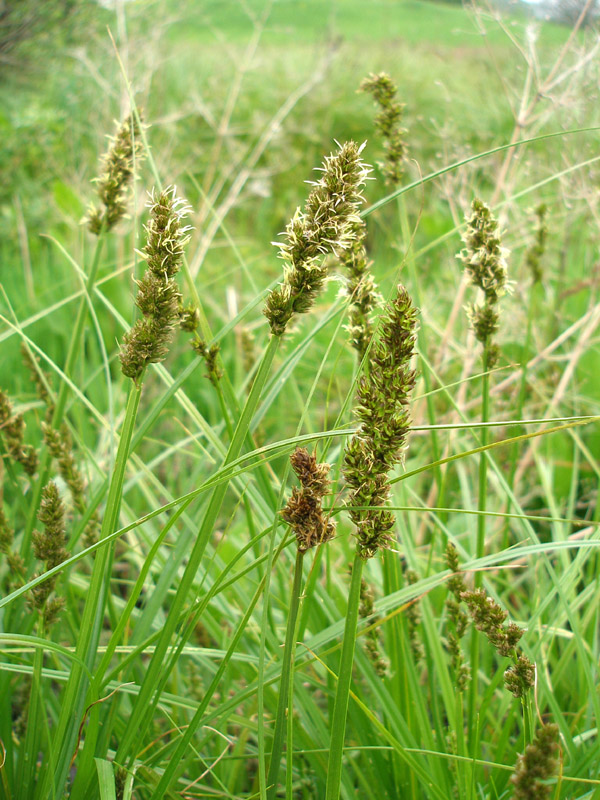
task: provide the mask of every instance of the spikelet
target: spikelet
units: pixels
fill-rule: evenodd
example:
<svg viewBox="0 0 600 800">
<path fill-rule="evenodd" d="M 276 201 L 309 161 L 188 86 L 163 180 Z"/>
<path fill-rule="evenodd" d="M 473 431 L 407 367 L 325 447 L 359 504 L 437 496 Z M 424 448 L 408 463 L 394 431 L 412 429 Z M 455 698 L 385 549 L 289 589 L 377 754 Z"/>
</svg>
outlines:
<svg viewBox="0 0 600 800">
<path fill-rule="evenodd" d="M 357 528 L 358 552 L 362 558 L 372 557 L 382 548 L 389 547 L 394 519 L 393 513 L 383 508 L 390 495 L 388 473 L 402 458 L 410 428 L 409 399 L 415 384 L 415 374 L 409 365 L 414 352 L 416 332 L 416 310 L 405 288 L 399 285 L 396 296 L 387 307 L 381 324 L 379 337 L 371 350 L 370 370 L 361 379 L 358 385 L 356 414 L 360 422 L 360 428 L 347 445 L 344 460 L 344 475 L 351 490 L 348 502 L 350 516 Z"/>
<path fill-rule="evenodd" d="M 362 81 L 359 90 L 372 94 L 380 109 L 375 119 L 375 127 L 384 139 L 385 159 L 378 164 L 388 184 L 393 186 L 399 184 L 404 174 L 404 163 L 406 159 L 407 148 L 404 136 L 407 132 L 401 125 L 404 106 L 396 100 L 397 88 L 388 74 L 382 72 L 378 74 L 372 74 Z"/>
<path fill-rule="evenodd" d="M 546 782 L 555 775 L 558 767 L 558 726 L 554 724 L 545 724 L 537 731 L 534 741 L 527 746 L 523 754 L 519 755 L 515 771 L 511 778 L 511 782 L 514 787 L 514 797 L 518 800 L 544 800 L 554 794 L 554 787 Z"/>
<path fill-rule="evenodd" d="M 331 539 L 335 533 L 335 525 L 324 513 L 322 507 L 323 497 L 329 492 L 330 482 L 328 475 L 331 466 L 326 463 L 317 463 L 316 456 L 310 453 L 304 448 L 297 448 L 290 456 L 291 465 L 301 484 L 301 489 L 293 488 L 291 496 L 281 513 L 283 520 L 290 525 L 296 536 L 298 549 L 302 552 Z"/>
<path fill-rule="evenodd" d="M 102 172 L 95 180 L 101 207 L 91 206 L 86 219 L 90 231 L 97 236 L 102 230 L 109 231 L 125 216 L 127 209 L 127 191 L 133 177 L 135 162 L 141 160 L 144 154 L 141 138 L 141 133 L 136 116 L 132 114 L 119 125 L 114 136 L 109 137 L 109 146 L 102 160 Z"/>
<path fill-rule="evenodd" d="M 183 258 L 184 248 L 189 239 L 189 226 L 183 225 L 182 221 L 190 209 L 183 199 L 177 198 L 175 186 L 156 194 L 152 193 L 148 204 L 150 208 L 150 220 L 146 227 L 147 243 L 141 254 L 147 263 L 147 268 L 141 280 L 137 281 L 138 291 L 136 303 L 142 314 L 130 331 L 125 334 L 119 355 L 123 374 L 137 382 L 148 364 L 161 362 L 166 356 L 175 326 L 178 322 L 181 296 L 174 277 L 179 270 Z"/>
<path fill-rule="evenodd" d="M 280 256 L 284 262 L 284 282 L 269 294 L 263 311 L 269 322 L 273 336 L 282 336 L 294 314 L 307 313 L 322 290 L 327 278 L 327 270 L 323 262 L 324 255 L 335 254 L 351 247 L 356 240 L 356 226 L 360 221 L 358 210 L 363 200 L 361 190 L 369 174 L 369 169 L 361 159 L 362 148 L 350 141 L 339 147 L 339 151 L 325 158 L 320 179 L 314 184 L 302 212 L 299 208 L 285 230 L 285 241 L 277 243 Z"/>
<path fill-rule="evenodd" d="M 471 214 L 467 219 L 467 230 L 463 238 L 465 246 L 457 256 L 474 286 L 482 290 L 484 297 L 483 305 L 471 305 L 468 309 L 469 318 L 477 340 L 483 344 L 487 352 L 487 368 L 493 367 L 497 361 L 499 353 L 493 337 L 498 328 L 499 320 L 498 300 L 510 289 L 507 277 L 507 258 L 509 251 L 502 247 L 498 223 L 487 205 L 478 199 L 472 201 Z"/>
</svg>

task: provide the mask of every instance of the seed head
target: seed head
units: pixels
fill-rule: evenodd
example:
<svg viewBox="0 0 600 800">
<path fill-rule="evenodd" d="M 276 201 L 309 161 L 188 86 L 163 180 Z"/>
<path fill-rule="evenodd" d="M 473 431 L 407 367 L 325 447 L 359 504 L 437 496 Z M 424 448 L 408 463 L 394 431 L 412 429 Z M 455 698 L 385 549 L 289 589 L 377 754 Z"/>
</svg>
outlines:
<svg viewBox="0 0 600 800">
<path fill-rule="evenodd" d="M 555 775 L 558 767 L 558 726 L 554 724 L 545 724 L 537 731 L 534 742 L 527 746 L 524 753 L 519 755 L 515 771 L 511 778 L 511 782 L 514 787 L 514 797 L 518 800 L 544 800 L 553 794 L 553 786 L 546 782 Z"/>
<path fill-rule="evenodd" d="M 34 553 L 37 559 L 44 561 L 47 570 L 53 569 L 67 559 L 65 528 L 65 510 L 56 484 L 51 481 L 42 489 L 42 498 L 38 518 L 44 526 L 43 532 L 33 531 L 32 540 Z M 48 625 L 57 620 L 58 613 L 63 605 L 63 600 L 59 597 L 48 603 L 50 595 L 55 587 L 58 575 L 56 574 L 33 588 L 29 604 L 44 614 L 45 621 Z"/>
<path fill-rule="evenodd" d="M 360 158 L 362 149 L 353 142 L 347 142 L 339 148 L 338 152 L 325 158 L 320 179 L 314 183 L 303 211 L 298 209 L 286 229 L 284 242 L 277 243 L 280 257 L 284 262 L 284 280 L 268 297 L 263 311 L 269 322 L 273 335 L 282 336 L 294 314 L 307 313 L 326 282 L 327 270 L 323 263 L 323 257 L 328 254 L 334 254 L 351 247 L 356 238 L 356 225 L 359 220 L 358 210 L 363 200 L 361 190 L 369 174 L 369 169 Z"/>
<path fill-rule="evenodd" d="M 330 465 L 325 463 L 317 463 L 316 456 L 310 453 L 304 448 L 297 448 L 290 457 L 291 465 L 301 484 L 300 490 L 294 487 L 290 498 L 281 513 L 283 518 L 292 528 L 296 536 L 299 551 L 303 552 L 332 538 L 335 533 L 335 524 L 323 513 L 322 500 L 329 490 L 330 484 L 328 476 Z"/>
<path fill-rule="evenodd" d="M 125 334 L 119 356 L 124 374 L 137 381 L 149 363 L 157 363 L 165 359 L 175 326 L 179 319 L 180 294 L 174 278 L 181 265 L 185 245 L 189 240 L 189 226 L 184 226 L 182 220 L 189 211 L 189 206 L 180 198 L 176 198 L 175 187 L 171 187 L 156 195 L 152 193 L 148 204 L 150 208 L 150 221 L 146 227 L 147 243 L 141 255 L 147 261 L 147 269 L 141 280 L 137 282 L 138 292 L 136 303 L 143 316 L 136 321 L 132 329 Z"/>
<path fill-rule="evenodd" d="M 36 473 L 38 465 L 38 454 L 34 447 L 24 443 L 25 422 L 22 414 L 14 414 L 13 406 L 7 394 L 0 389 L 0 435 L 3 435 L 8 454 L 13 460 L 21 464 L 24 470 L 28 475 L 32 476 Z"/>
<path fill-rule="evenodd" d="M 532 276 L 533 283 L 540 283 L 543 276 L 541 261 L 546 249 L 546 242 L 548 231 L 546 220 L 548 209 L 546 205 L 542 203 L 536 208 L 535 213 L 537 220 L 536 230 L 534 243 L 528 249 L 525 256 L 525 262 Z"/>
<path fill-rule="evenodd" d="M 461 607 L 462 599 L 462 593 L 468 590 L 460 570 L 458 552 L 452 542 L 448 541 L 445 553 L 446 566 L 453 572 L 447 583 L 449 594 L 445 602 L 450 628 L 447 637 L 447 648 L 451 656 L 451 664 L 456 676 L 456 687 L 459 692 L 464 692 L 470 678 L 470 670 L 465 662 L 460 643 L 466 632 L 468 625 L 468 616 Z"/>
<path fill-rule="evenodd" d="M 501 246 L 501 238 L 498 230 L 499 225 L 488 206 L 478 198 L 472 201 L 472 211 L 471 216 L 467 217 L 467 231 L 463 238 L 465 247 L 458 255 L 472 283 L 483 291 L 488 305 L 495 304 L 498 300 L 507 290 L 507 267 L 506 258 L 509 251 Z"/>
<path fill-rule="evenodd" d="M 373 664 L 376 674 L 380 677 L 384 677 L 388 671 L 389 663 L 382 653 L 381 631 L 380 627 L 373 627 L 366 634 L 365 649 L 366 655 Z M 372 625 L 379 619 L 378 615 L 374 614 L 374 592 L 372 587 L 368 584 L 364 578 L 361 578 L 359 612 L 359 616 L 363 619 L 369 618 L 369 624 Z"/>
<path fill-rule="evenodd" d="M 143 157 L 141 133 L 135 114 L 132 114 L 118 126 L 116 134 L 110 137 L 108 150 L 102 159 L 102 170 L 100 176 L 95 179 L 101 204 L 100 208 L 92 206 L 88 212 L 87 221 L 91 232 L 98 235 L 102 229 L 110 230 L 125 216 L 127 208 L 127 190 L 134 174 L 134 163 Z"/>
<path fill-rule="evenodd" d="M 218 359 L 220 348 L 218 343 L 208 346 L 206 342 L 197 334 L 193 338 L 191 343 L 194 351 L 204 359 L 207 369 L 206 375 L 215 388 L 223 375 L 223 372 L 219 366 Z"/>
<path fill-rule="evenodd" d="M 351 245 L 340 253 L 339 259 L 347 274 L 346 294 L 350 298 L 349 321 L 346 327 L 350 335 L 350 341 L 353 348 L 357 350 L 361 362 L 373 336 L 373 322 L 371 316 L 372 311 L 382 302 L 371 272 L 372 264 L 368 259 L 365 243 L 366 233 L 366 225 L 362 219 L 354 224 L 354 239 Z"/>
<path fill-rule="evenodd" d="M 373 557 L 380 548 L 389 547 L 394 520 L 393 514 L 382 507 L 388 500 L 390 491 L 388 473 L 402 458 L 410 428 L 409 398 L 415 384 L 415 374 L 409 365 L 414 352 L 416 332 L 416 311 L 405 288 L 399 285 L 395 299 L 389 304 L 380 327 L 380 336 L 371 349 L 371 359 L 368 372 L 359 382 L 355 412 L 360 422 L 359 431 L 349 440 L 344 457 L 344 475 L 351 490 L 348 502 L 350 517 L 357 527 L 358 551 L 362 558 Z"/>
<path fill-rule="evenodd" d="M 506 688 L 515 698 L 523 698 L 527 693 L 535 684 L 535 666 L 524 654 L 518 656 L 515 664 L 507 669 L 504 674 L 504 684 Z"/>
<path fill-rule="evenodd" d="M 384 140 L 385 160 L 377 163 L 384 175 L 387 183 L 391 185 L 399 184 L 404 174 L 404 163 L 406 159 L 407 149 L 404 136 L 407 132 L 401 125 L 403 115 L 404 105 L 396 100 L 397 88 L 390 76 L 383 72 L 378 74 L 372 74 L 363 80 L 358 90 L 371 93 L 380 108 L 379 112 L 375 118 L 375 126 Z"/>
</svg>

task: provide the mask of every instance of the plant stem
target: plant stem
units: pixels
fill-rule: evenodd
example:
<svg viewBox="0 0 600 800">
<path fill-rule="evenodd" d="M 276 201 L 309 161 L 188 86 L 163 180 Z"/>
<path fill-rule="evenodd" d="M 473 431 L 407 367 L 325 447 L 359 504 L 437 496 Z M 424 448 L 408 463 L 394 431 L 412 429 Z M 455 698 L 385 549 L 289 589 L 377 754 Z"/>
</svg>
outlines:
<svg viewBox="0 0 600 800">
<path fill-rule="evenodd" d="M 337 688 L 331 727 L 331 734 L 325 800 L 339 800 L 341 787 L 343 751 L 355 646 L 359 611 L 361 582 L 364 560 L 356 553 L 353 563 L 342 649 L 338 674 Z"/>
<path fill-rule="evenodd" d="M 476 558 L 480 559 L 484 556 L 486 520 L 485 513 L 487 505 L 487 453 L 482 451 L 479 463 L 478 510 L 482 513 L 478 514 L 477 532 Z M 483 357 L 482 400 L 482 427 L 480 436 L 482 447 L 486 447 L 489 439 L 489 428 L 485 425 L 489 420 L 489 400 L 490 378 L 488 370 L 488 340 L 484 344 Z M 482 572 L 476 572 L 474 580 L 475 588 L 481 587 L 483 580 Z"/>
<path fill-rule="evenodd" d="M 286 712 L 291 716 L 292 710 L 289 706 L 289 693 L 293 653 L 295 646 L 296 623 L 299 609 L 303 566 L 304 551 L 298 550 L 296 557 L 292 590 L 282 665 L 278 702 L 271 757 L 267 778 L 267 800 L 274 800 L 277 792 L 281 757 L 283 749 L 284 732 Z M 292 765 L 288 763 L 288 773 Z M 287 753 L 289 759 L 292 753 Z"/>
<path fill-rule="evenodd" d="M 476 559 L 483 558 L 485 548 L 486 512 L 487 478 L 487 454 L 484 450 L 480 455 L 479 467 L 478 498 L 477 534 L 476 549 Z M 479 640 L 477 631 L 473 630 L 471 640 L 471 656 L 470 660 L 471 672 L 471 680 L 469 690 L 469 731 L 475 730 L 478 694 Z M 487 423 L 489 419 L 489 389 L 488 354 L 489 338 L 484 342 L 483 355 L 482 401 L 482 422 Z M 487 447 L 489 435 L 487 426 L 483 424 L 480 435 L 481 447 Z M 482 572 L 476 570 L 474 578 L 474 585 L 476 589 L 482 587 L 483 577 Z"/>
</svg>

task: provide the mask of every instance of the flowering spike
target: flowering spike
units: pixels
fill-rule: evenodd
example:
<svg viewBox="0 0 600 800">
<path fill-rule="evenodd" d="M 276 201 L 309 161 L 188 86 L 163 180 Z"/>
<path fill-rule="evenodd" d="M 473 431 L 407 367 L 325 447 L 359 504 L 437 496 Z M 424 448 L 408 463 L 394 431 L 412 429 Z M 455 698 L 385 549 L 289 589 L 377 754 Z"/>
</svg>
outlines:
<svg viewBox="0 0 600 800">
<path fill-rule="evenodd" d="M 378 74 L 372 74 L 363 80 L 358 90 L 371 93 L 381 110 L 375 118 L 375 126 L 384 139 L 385 160 L 378 164 L 388 184 L 393 185 L 399 184 L 404 174 L 404 164 L 407 148 L 404 137 L 407 132 L 401 125 L 404 106 L 396 100 L 397 88 L 390 76 L 383 72 Z"/>
<path fill-rule="evenodd" d="M 298 208 L 286 229 L 284 241 L 277 244 L 284 263 L 284 282 L 269 294 L 263 311 L 269 322 L 273 335 L 280 336 L 285 332 L 293 315 L 308 312 L 326 282 L 327 270 L 323 263 L 323 257 L 329 253 L 337 253 L 351 247 L 356 238 L 356 224 L 360 222 L 358 210 L 363 198 L 360 190 L 368 176 L 369 170 L 360 157 L 362 148 L 350 141 L 341 146 L 338 152 L 325 158 L 320 179 L 314 183 L 303 211 Z"/>
<path fill-rule="evenodd" d="M 174 328 L 179 319 L 180 294 L 174 278 L 181 265 L 185 245 L 188 241 L 190 227 L 182 225 L 182 220 L 189 211 L 189 206 L 181 199 L 176 197 L 175 187 L 171 187 L 157 194 L 151 193 L 149 203 L 151 218 L 145 229 L 147 234 L 147 243 L 141 254 L 147 263 L 147 269 L 141 280 L 137 282 L 139 292 L 135 301 L 143 315 L 125 335 L 119 356 L 123 373 L 134 380 L 139 378 L 148 364 L 162 361 L 166 355 Z"/>
<path fill-rule="evenodd" d="M 472 203 L 472 214 L 467 219 L 467 230 L 463 240 L 466 246 L 457 256 L 463 264 L 472 284 L 482 290 L 484 297 L 484 305 L 472 305 L 468 310 L 469 317 L 477 339 L 484 345 L 488 352 L 486 368 L 493 367 L 498 357 L 498 348 L 491 340 L 498 327 L 499 313 L 496 307 L 498 300 L 510 289 L 507 277 L 507 258 L 509 251 L 501 246 L 501 241 L 498 222 L 492 214 L 488 206 L 479 199 L 474 199 Z"/>
<path fill-rule="evenodd" d="M 95 179 L 98 187 L 98 194 L 101 204 L 100 208 L 92 206 L 88 212 L 87 221 L 90 231 L 97 236 L 103 228 L 110 231 L 125 215 L 127 208 L 127 188 L 133 176 L 135 161 L 141 159 L 144 154 L 141 138 L 141 131 L 135 114 L 131 114 L 118 126 L 116 134 L 110 137 L 108 150 L 102 158 L 102 171 L 99 177 Z"/>
<path fill-rule="evenodd" d="M 38 457 L 37 452 L 33 446 L 24 443 L 25 422 L 22 414 L 14 414 L 13 406 L 8 396 L 0 388 L 0 432 L 3 436 L 9 456 L 15 461 L 21 464 L 24 470 L 29 476 L 33 476 L 37 470 L 38 464 Z"/>
<path fill-rule="evenodd" d="M 394 515 L 383 507 L 389 497 L 390 489 L 387 474 L 402 458 L 410 428 L 409 399 L 415 384 L 415 372 L 410 367 L 415 345 L 416 329 L 416 310 L 405 288 L 399 285 L 395 299 L 390 303 L 380 326 L 380 337 L 371 350 L 371 360 L 369 372 L 361 378 L 358 388 L 358 402 L 355 412 L 360 421 L 360 428 L 347 445 L 344 461 L 344 474 L 351 491 L 348 502 L 351 518 L 357 528 L 358 551 L 362 558 L 373 557 L 380 548 L 388 547 L 391 540 L 390 531 L 394 524 Z"/>
<path fill-rule="evenodd" d="M 543 800 L 554 793 L 554 787 L 546 782 L 555 775 L 558 767 L 558 726 L 554 724 L 545 724 L 537 731 L 534 741 L 525 748 L 525 752 L 519 755 L 515 771 L 511 778 L 511 782 L 514 787 L 514 797 L 520 800 Z"/>
<path fill-rule="evenodd" d="M 292 527 L 297 539 L 298 549 L 302 552 L 331 539 L 335 533 L 335 524 L 323 515 L 322 500 L 329 490 L 330 482 L 328 475 L 331 466 L 326 463 L 317 463 L 316 456 L 311 454 L 304 448 L 297 448 L 290 457 L 291 465 L 301 484 L 300 490 L 294 487 L 290 498 L 281 513 L 284 520 Z"/>
</svg>

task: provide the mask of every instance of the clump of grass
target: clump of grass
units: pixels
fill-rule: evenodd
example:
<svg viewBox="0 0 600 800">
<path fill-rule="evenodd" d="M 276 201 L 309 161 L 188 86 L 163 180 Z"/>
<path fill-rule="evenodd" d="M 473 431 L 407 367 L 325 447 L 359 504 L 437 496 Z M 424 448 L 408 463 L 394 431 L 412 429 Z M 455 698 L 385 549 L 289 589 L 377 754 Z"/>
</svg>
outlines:
<svg viewBox="0 0 600 800">
<path fill-rule="evenodd" d="M 2 633 L 0 796 L 151 798 L 207 792 L 234 797 L 283 797 L 278 775 L 286 763 L 285 797 L 327 797 L 400 795 L 434 800 L 503 797 L 511 793 L 507 769 L 524 741 L 512 782 L 517 797 L 545 798 L 556 767 L 549 732 L 541 729 L 532 748 L 529 722 L 521 736 L 517 705 L 495 690 L 501 676 L 488 677 L 494 652 L 466 663 L 460 648 L 472 610 L 475 649 L 484 633 L 502 658 L 513 659 L 504 682 L 528 714 L 535 668 L 520 648 L 522 632 L 502 611 L 528 593 L 537 615 L 530 625 L 554 638 L 538 675 L 540 707 L 552 690 L 552 710 L 565 733 L 581 781 L 593 774 L 596 719 L 600 717 L 594 686 L 595 664 L 583 638 L 594 631 L 593 537 L 570 535 L 579 523 L 594 530 L 593 502 L 580 512 L 579 461 L 589 457 L 574 435 L 569 507 L 586 518 L 550 522 L 565 525 L 564 573 L 545 583 L 543 569 L 503 583 L 511 551 L 477 562 L 494 521 L 486 510 L 486 471 L 503 445 L 481 457 L 474 590 L 470 592 L 451 544 L 444 560 L 452 573 L 443 596 L 439 535 L 468 542 L 473 484 L 469 461 L 451 447 L 480 429 L 452 392 L 460 347 L 451 335 L 446 359 L 434 360 L 440 311 L 447 303 L 444 275 L 419 257 L 438 243 L 429 235 L 448 220 L 426 202 L 424 230 L 411 231 L 400 191 L 401 229 L 413 297 L 426 310 L 419 344 L 430 426 L 423 425 L 416 408 L 415 462 L 397 496 L 419 499 L 405 511 L 399 555 L 393 548 L 395 516 L 391 502 L 392 471 L 401 463 L 412 421 L 408 409 L 413 385 L 414 307 L 401 293 L 386 311 L 378 338 L 373 318 L 379 300 L 367 256 L 361 210 L 361 150 L 349 142 L 328 158 L 303 210 L 296 213 L 281 244 L 284 281 L 267 299 L 268 326 L 251 316 L 260 299 L 253 293 L 241 314 L 212 336 L 206 313 L 226 320 L 211 292 L 206 306 L 182 305 L 174 270 L 158 258 L 137 286 L 140 318 L 126 335 L 121 354 L 128 393 L 126 409 L 119 408 L 123 384 L 103 336 L 123 320 L 113 304 L 114 277 L 99 257 L 102 240 L 110 242 L 110 268 L 118 269 L 125 246 L 105 233 L 123 219 L 140 132 L 129 124 L 130 166 L 107 158 L 102 201 L 89 223 L 98 240 L 56 392 L 33 356 L 27 366 L 43 405 L 45 442 L 34 482 L 21 475 L 24 422 L 14 424 L 13 456 L 1 427 L 0 577 L 4 587 L 21 587 L 0 601 Z M 328 278 L 327 256 L 333 254 L 346 270 L 350 339 L 361 360 L 356 433 L 342 428 L 350 400 L 348 375 L 332 365 L 337 339 L 328 327 L 344 304 L 334 301 L 324 319 L 304 327 L 268 382 L 285 331 L 315 303 Z M 233 238 L 246 210 L 229 226 L 225 218 L 233 194 L 263 156 L 257 149 L 244 164 L 211 164 L 205 203 L 242 262 L 248 251 Z M 400 109 L 389 77 L 378 75 L 365 87 L 381 105 L 380 131 L 386 139 L 386 181 L 395 187 L 404 175 Z M 484 351 L 482 419 L 490 420 L 487 378 L 494 356 L 499 299 L 480 281 L 484 301 L 476 328 Z M 197 358 L 178 375 L 164 364 L 176 326 L 189 333 L 216 392 L 198 390 Z M 509 525 L 522 526 L 533 541 L 549 522 L 542 508 L 533 522 L 506 491 L 501 468 L 492 484 Z M 103 520 L 92 552 L 77 553 L 78 518 L 63 511 L 59 490 L 79 515 Z M 357 532 L 344 634 L 340 642 L 347 541 L 351 529 Z M 56 578 L 42 572 L 64 569 L 57 553 L 68 548 L 70 565 L 61 615 Z M 148 415 L 137 421 L 142 382 L 152 362 L 161 378 L 143 400 Z M 290 463 L 299 481 L 283 510 L 286 479 L 280 456 L 293 450 Z M 347 474 L 348 505 L 337 508 L 330 494 L 340 472 Z M 353 664 L 357 624 L 375 623 L 365 636 L 365 654 Z M 528 485 L 541 508 L 554 476 L 543 464 L 544 487 Z M 41 321 L 35 315 L 12 331 L 28 341 Z M 224 156 L 229 142 L 229 101 L 218 129 Z M 186 438 L 168 439 L 176 424 L 152 432 L 168 416 L 185 430 Z M 311 392 L 306 392 L 306 377 L 328 343 Z M 216 246 L 201 279 L 218 259 L 221 280 L 229 272 Z M 296 401 L 303 414 L 294 437 L 287 429 Z M 541 262 L 546 241 L 539 228 L 531 253 Z M 163 223 L 164 257 L 173 252 L 172 227 Z M 541 547 L 524 542 L 513 558 L 532 557 Z M 464 725 L 463 692 L 469 687 L 473 713 Z M 244 295 L 245 280 L 236 275 L 226 289 Z M 85 474 L 95 475 L 99 489 L 88 498 Z M 446 423 L 452 430 L 445 453 L 433 439 L 446 436 Z M 85 328 L 92 309 L 99 345 Z M 327 406 L 323 415 L 320 389 L 328 376 Z M 448 658 L 439 640 L 445 614 Z M 417 280 L 426 273 L 428 285 L 421 300 Z M 262 596 L 265 604 L 259 626 L 254 609 Z M 330 407 L 342 409 L 334 426 L 329 425 Z M 413 237 L 428 242 L 411 256 Z M 60 475 L 53 489 L 47 478 L 52 467 Z M 336 692 L 334 660 L 342 645 Z M 26 595 L 41 601 L 38 609 L 22 601 Z M 485 425 L 474 452 L 488 441 Z M 567 611 L 551 611 L 555 595 Z M 14 412 L 11 406 L 5 418 L 10 435 Z M 428 480 L 436 473 L 437 504 Z M 314 557 L 304 581 L 303 558 Z M 65 400 L 72 385 L 79 387 L 71 404 Z M 94 284 L 99 265 L 108 281 Z M 571 682 L 571 663 L 584 665 Z M 561 779 L 557 797 L 571 795 Z M 317 452 L 298 446 L 319 440 Z M 33 531 L 39 512 L 45 532 Z M 364 565 L 386 549 L 379 564 Z M 499 237 L 488 217 L 490 240 Z M 353 669 L 357 690 L 349 700 Z M 265 447 L 253 444 L 257 428 Z M 223 182 L 210 183 L 222 167 Z M 86 439 L 98 431 L 96 447 Z M 344 452 L 341 437 L 352 436 Z"/>
</svg>

